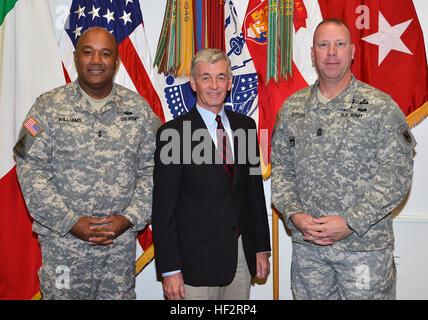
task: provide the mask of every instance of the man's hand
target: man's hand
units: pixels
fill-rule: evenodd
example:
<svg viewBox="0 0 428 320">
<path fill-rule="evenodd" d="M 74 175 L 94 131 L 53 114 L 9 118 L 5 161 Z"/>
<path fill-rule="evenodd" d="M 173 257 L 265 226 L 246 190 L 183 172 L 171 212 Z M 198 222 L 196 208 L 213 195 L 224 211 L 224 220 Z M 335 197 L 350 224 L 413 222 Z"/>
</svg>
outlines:
<svg viewBox="0 0 428 320">
<path fill-rule="evenodd" d="M 102 245 L 107 246 L 112 244 L 114 239 L 116 238 L 125 231 L 132 225 L 129 220 L 125 217 L 121 215 L 110 215 L 104 218 L 94 218 L 86 216 L 80 218 L 70 231 L 71 234 L 80 239 L 85 241 L 89 241 L 89 244 L 94 245 Z"/>
<path fill-rule="evenodd" d="M 261 279 L 262 279 L 266 278 L 270 270 L 270 264 L 268 258 L 268 254 L 266 253 L 260 252 L 256 254 L 257 267 L 256 278 Z"/>
<path fill-rule="evenodd" d="M 102 225 L 107 223 L 106 218 L 95 218 L 84 216 L 79 219 L 70 231 L 72 235 L 82 240 L 86 241 L 90 241 L 91 238 L 96 237 L 103 240 L 102 241 L 104 245 L 108 245 L 114 242 L 110 238 L 114 233 L 110 231 L 106 230 L 97 231 L 91 229 L 93 225 Z"/>
<path fill-rule="evenodd" d="M 163 282 L 163 287 L 164 293 L 167 299 L 170 300 L 180 300 L 180 299 L 185 297 L 184 282 L 181 272 L 175 274 L 164 277 Z"/>
<path fill-rule="evenodd" d="M 122 215 L 118 215 L 114 214 L 115 215 L 110 215 L 103 219 L 102 225 L 97 225 L 95 224 L 90 227 L 90 230 L 96 234 L 89 238 L 90 244 L 95 245 L 108 245 L 113 243 L 113 239 L 117 238 L 120 235 L 130 227 L 133 226 L 128 219 Z"/>
<path fill-rule="evenodd" d="M 344 219 L 340 216 L 328 216 L 326 217 L 314 218 L 313 221 L 319 226 L 315 227 L 311 227 L 308 229 L 317 230 L 316 234 L 319 240 L 313 241 L 316 243 L 322 245 L 330 244 L 342 240 L 354 232 L 347 225 Z"/>
<path fill-rule="evenodd" d="M 318 218 L 313 218 L 311 215 L 302 213 L 296 213 L 291 216 L 291 220 L 296 227 L 304 236 L 304 240 L 316 243 L 316 244 L 325 246 L 330 245 L 347 237 L 353 232 L 346 224 L 345 220 L 339 216 L 330 216 Z"/>
<path fill-rule="evenodd" d="M 325 240 L 321 240 L 320 229 L 320 224 L 316 222 L 314 218 L 310 215 L 305 213 L 297 213 L 292 215 L 290 219 L 295 226 L 304 236 L 304 240 L 324 245 L 332 244 L 333 243 Z"/>
</svg>

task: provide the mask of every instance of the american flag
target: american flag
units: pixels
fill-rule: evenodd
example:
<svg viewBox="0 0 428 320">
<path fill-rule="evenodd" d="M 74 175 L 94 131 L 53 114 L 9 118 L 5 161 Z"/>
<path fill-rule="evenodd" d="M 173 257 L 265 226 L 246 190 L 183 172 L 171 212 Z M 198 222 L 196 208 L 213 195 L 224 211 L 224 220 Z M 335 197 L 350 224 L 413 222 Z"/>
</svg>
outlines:
<svg viewBox="0 0 428 320">
<path fill-rule="evenodd" d="M 73 1 L 70 11 L 69 19 L 65 28 L 75 47 L 80 35 L 87 29 L 96 26 L 100 26 L 105 28 L 115 35 L 118 43 L 120 43 L 132 33 L 138 25 L 143 23 L 139 2 L 130 0 L 124 1 L 97 1 Z M 66 27 L 68 23 L 69 28 Z"/>
<path fill-rule="evenodd" d="M 24 127 L 34 136 L 38 134 L 42 129 L 40 125 L 31 117 L 24 123 Z"/>
</svg>

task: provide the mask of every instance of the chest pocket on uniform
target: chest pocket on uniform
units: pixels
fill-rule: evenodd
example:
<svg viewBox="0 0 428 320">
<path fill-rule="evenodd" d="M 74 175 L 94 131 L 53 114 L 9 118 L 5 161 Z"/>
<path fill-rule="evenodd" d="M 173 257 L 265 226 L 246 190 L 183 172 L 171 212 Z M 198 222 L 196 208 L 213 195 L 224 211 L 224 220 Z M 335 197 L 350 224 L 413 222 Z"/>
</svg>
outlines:
<svg viewBox="0 0 428 320">
<path fill-rule="evenodd" d="M 343 122 L 342 129 L 340 133 L 341 138 L 337 150 L 337 157 L 345 159 L 354 159 L 359 161 L 373 157 L 375 138 L 370 123 L 363 118 L 363 116 L 357 116 L 353 113 L 349 113 L 340 115 L 340 120 Z"/>
<path fill-rule="evenodd" d="M 308 148 L 308 156 L 320 159 L 328 159 L 334 157 L 337 151 L 337 148 L 340 142 L 340 134 L 343 124 L 335 118 L 334 113 L 330 110 L 318 109 L 308 113 L 308 121 L 305 125 L 306 136 L 305 138 Z"/>
<path fill-rule="evenodd" d="M 58 162 L 65 163 L 73 163 L 81 161 L 82 155 L 87 148 L 90 141 L 87 137 L 87 132 L 86 119 L 79 117 L 68 117 L 57 116 L 53 128 L 55 138 L 53 141 L 53 156 Z"/>
</svg>

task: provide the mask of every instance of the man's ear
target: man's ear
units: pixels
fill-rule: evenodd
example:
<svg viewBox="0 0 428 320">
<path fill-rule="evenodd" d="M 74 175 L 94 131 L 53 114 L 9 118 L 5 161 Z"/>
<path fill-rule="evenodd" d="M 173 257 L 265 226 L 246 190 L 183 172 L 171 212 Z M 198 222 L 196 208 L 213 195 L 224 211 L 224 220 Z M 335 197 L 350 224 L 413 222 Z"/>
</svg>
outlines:
<svg viewBox="0 0 428 320">
<path fill-rule="evenodd" d="M 195 80 L 191 74 L 189 77 L 189 79 L 190 85 L 193 91 L 196 92 L 196 87 Z"/>
<path fill-rule="evenodd" d="M 121 63 L 121 59 L 119 55 L 118 54 L 116 61 L 116 66 L 115 75 L 116 75 L 119 69 Z"/>
<path fill-rule="evenodd" d="M 314 60 L 315 62 L 315 58 L 314 54 L 315 56 L 314 47 L 313 45 L 311 48 L 311 54 L 312 66 L 315 67 L 315 63 Z"/>
<path fill-rule="evenodd" d="M 232 88 L 233 81 L 233 77 L 234 76 L 230 75 L 228 86 L 228 89 L 226 90 L 230 91 Z"/>
</svg>

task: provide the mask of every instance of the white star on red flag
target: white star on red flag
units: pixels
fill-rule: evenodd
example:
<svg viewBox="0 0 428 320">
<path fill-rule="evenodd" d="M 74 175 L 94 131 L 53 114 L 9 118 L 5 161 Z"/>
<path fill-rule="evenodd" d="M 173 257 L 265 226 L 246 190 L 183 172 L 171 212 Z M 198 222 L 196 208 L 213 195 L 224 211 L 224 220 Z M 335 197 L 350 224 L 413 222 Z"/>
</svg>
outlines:
<svg viewBox="0 0 428 320">
<path fill-rule="evenodd" d="M 401 36 L 406 30 L 412 21 L 414 19 L 411 19 L 405 22 L 392 26 L 389 23 L 385 18 L 379 10 L 379 28 L 378 32 L 361 39 L 372 44 L 379 46 L 379 50 L 378 63 L 379 66 L 389 53 L 392 50 L 403 52 L 409 54 L 413 54 L 406 46 L 401 39 Z"/>
</svg>

